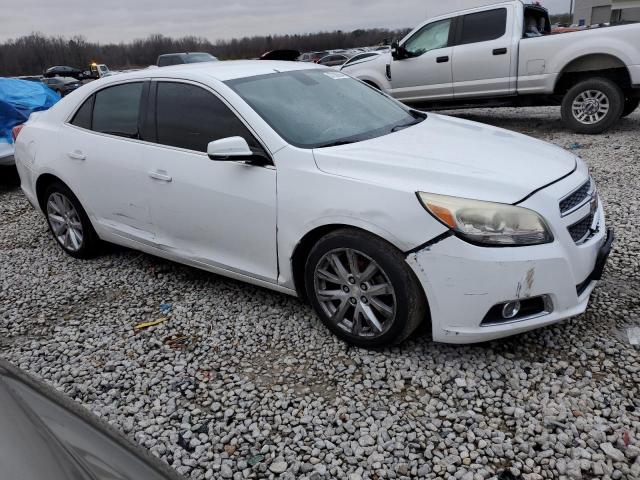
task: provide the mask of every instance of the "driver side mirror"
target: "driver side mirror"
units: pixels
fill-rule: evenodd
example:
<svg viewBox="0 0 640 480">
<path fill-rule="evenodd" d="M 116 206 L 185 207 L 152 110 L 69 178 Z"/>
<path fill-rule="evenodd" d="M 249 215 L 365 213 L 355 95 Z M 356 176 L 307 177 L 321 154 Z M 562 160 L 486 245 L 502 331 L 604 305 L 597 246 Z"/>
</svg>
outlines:
<svg viewBox="0 0 640 480">
<path fill-rule="evenodd" d="M 393 59 L 396 60 L 400 60 L 408 57 L 409 55 L 405 48 L 399 44 L 398 40 L 394 40 L 391 45 L 391 54 Z"/>
<path fill-rule="evenodd" d="M 220 161 L 244 161 L 263 165 L 271 162 L 263 153 L 252 151 L 245 139 L 239 136 L 218 139 L 207 144 L 207 155 L 211 160 Z"/>
</svg>

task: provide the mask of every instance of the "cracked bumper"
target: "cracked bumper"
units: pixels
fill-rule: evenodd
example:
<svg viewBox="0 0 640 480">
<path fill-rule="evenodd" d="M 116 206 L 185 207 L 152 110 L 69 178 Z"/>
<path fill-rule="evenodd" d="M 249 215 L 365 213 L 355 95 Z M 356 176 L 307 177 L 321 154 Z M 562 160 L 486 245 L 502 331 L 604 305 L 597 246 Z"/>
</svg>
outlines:
<svg viewBox="0 0 640 480">
<path fill-rule="evenodd" d="M 608 238 L 602 210 L 602 229 L 586 244 L 578 246 L 572 243 L 564 245 L 558 240 L 546 245 L 514 248 L 485 248 L 471 245 L 456 237 L 449 237 L 427 248 L 407 256 L 407 261 L 416 274 L 424 289 L 430 306 L 434 341 L 459 344 L 482 342 L 509 336 L 552 324 L 583 313 L 596 283 L 592 280 L 579 294 L 576 287 L 590 277 L 596 266 L 600 251 Z M 553 311 L 533 318 L 490 326 L 481 325 L 483 318 L 494 305 L 512 300 L 538 296 L 548 294 L 553 304 Z"/>
</svg>

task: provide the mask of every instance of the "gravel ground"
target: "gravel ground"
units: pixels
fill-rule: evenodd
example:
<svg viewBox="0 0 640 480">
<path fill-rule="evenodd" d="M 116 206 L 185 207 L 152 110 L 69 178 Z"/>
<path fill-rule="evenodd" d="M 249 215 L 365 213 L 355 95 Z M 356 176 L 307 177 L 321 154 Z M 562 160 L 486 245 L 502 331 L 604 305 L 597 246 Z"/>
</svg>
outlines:
<svg viewBox="0 0 640 480">
<path fill-rule="evenodd" d="M 590 137 L 567 133 L 560 123 L 558 109 L 463 111 L 455 115 L 520 131 L 574 150 L 589 163 L 607 208 L 609 224 L 615 227 L 618 239 L 606 274 L 585 314 L 564 323 L 513 338 L 474 346 L 433 345 L 424 333 L 396 348 L 375 352 L 350 348 L 333 337 L 307 306 L 293 298 L 116 247 L 93 261 L 78 261 L 64 255 L 46 232 L 44 219 L 31 209 L 8 170 L 0 173 L 0 355 L 59 388 L 190 478 L 363 478 L 550 479 L 640 479 L 640 348 L 630 345 L 625 329 L 640 325 L 640 199 L 640 111 L 606 135 Z M 134 324 L 166 317 L 166 322 L 134 334 Z"/>
</svg>

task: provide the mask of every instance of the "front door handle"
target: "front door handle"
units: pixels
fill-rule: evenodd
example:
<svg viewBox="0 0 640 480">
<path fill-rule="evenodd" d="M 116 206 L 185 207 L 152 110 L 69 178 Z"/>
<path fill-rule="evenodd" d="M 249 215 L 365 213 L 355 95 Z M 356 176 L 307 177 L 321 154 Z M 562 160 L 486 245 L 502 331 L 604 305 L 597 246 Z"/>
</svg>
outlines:
<svg viewBox="0 0 640 480">
<path fill-rule="evenodd" d="M 166 182 L 170 182 L 172 181 L 172 177 L 168 175 L 166 171 L 162 170 L 157 170 L 159 171 L 150 171 L 149 173 L 149 177 L 155 180 Z"/>
<path fill-rule="evenodd" d="M 497 56 L 498 55 L 503 55 L 507 53 L 507 48 L 499 48 L 493 50 L 493 55 Z"/>
<path fill-rule="evenodd" d="M 439 56 L 441 57 L 437 57 L 436 61 L 438 62 L 436 63 L 445 63 L 449 61 L 449 56 Z"/>
<path fill-rule="evenodd" d="M 82 152 L 78 150 L 73 150 L 75 151 L 72 151 L 67 154 L 70 159 L 82 161 L 86 160 L 86 155 L 82 153 Z"/>
</svg>

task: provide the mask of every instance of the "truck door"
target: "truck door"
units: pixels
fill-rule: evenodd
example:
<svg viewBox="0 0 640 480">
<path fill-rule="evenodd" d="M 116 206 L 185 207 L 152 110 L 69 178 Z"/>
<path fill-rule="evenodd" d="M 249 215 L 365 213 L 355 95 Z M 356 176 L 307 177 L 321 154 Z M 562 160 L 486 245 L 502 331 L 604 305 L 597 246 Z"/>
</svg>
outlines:
<svg viewBox="0 0 640 480">
<path fill-rule="evenodd" d="M 464 15 L 458 18 L 455 45 L 453 51 L 453 82 L 454 98 L 506 95 L 514 92 L 517 64 L 516 60 L 518 41 L 513 39 L 513 10 L 512 6 L 508 6 Z"/>
<path fill-rule="evenodd" d="M 451 99 L 453 95 L 451 66 L 453 49 L 450 45 L 453 39 L 455 22 L 451 19 L 446 19 L 427 24 L 422 27 L 404 42 L 401 47 L 402 55 L 392 59 L 389 70 L 392 96 L 403 101 L 419 101 L 433 99 Z"/>
</svg>

